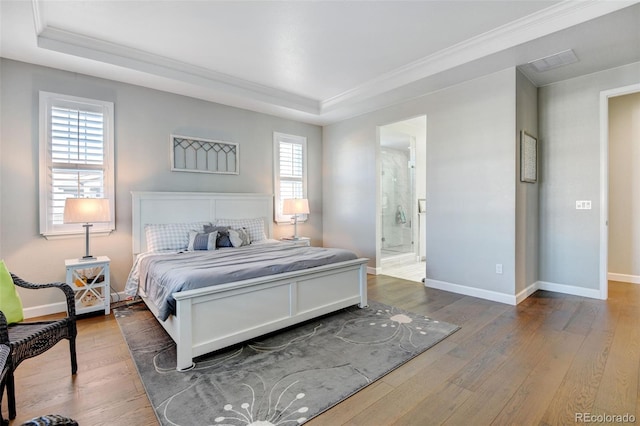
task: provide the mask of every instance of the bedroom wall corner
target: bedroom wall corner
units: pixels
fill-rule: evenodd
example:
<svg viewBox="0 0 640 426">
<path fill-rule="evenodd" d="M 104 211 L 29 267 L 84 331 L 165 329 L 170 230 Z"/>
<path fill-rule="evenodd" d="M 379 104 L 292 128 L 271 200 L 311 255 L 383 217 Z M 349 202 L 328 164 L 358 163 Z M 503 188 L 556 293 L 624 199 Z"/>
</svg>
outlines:
<svg viewBox="0 0 640 426">
<path fill-rule="evenodd" d="M 601 207 L 600 168 L 600 92 L 639 83 L 640 62 L 627 65 L 538 88 L 539 131 L 542 147 L 540 161 L 542 165 L 540 179 L 540 216 L 539 281 L 555 285 L 559 288 L 570 287 L 599 290 L 600 264 L 600 222 L 606 220 L 600 216 Z M 592 200 L 592 210 L 579 210 L 575 208 L 576 200 Z"/>
<path fill-rule="evenodd" d="M 376 127 L 420 115 L 427 115 L 427 169 L 426 183 L 427 211 L 426 278 L 501 294 L 514 295 L 515 265 L 515 147 L 513 140 L 515 129 L 515 68 L 510 68 L 393 106 L 324 127 L 323 142 L 324 239 L 326 245 L 334 245 L 354 250 L 361 256 L 375 260 L 376 192 Z M 503 274 L 495 274 L 496 263 L 503 263 Z"/>
<path fill-rule="evenodd" d="M 514 138 L 516 172 L 514 176 L 516 191 L 516 238 L 515 261 L 516 268 L 515 275 L 515 294 L 527 294 L 526 289 L 532 288 L 538 280 L 538 237 L 539 231 L 538 227 L 539 211 L 539 182 L 529 183 L 521 181 L 521 132 L 525 131 L 532 136 L 538 139 L 538 118 L 537 87 L 526 78 L 520 71 L 516 71 L 516 122 Z M 538 153 L 542 149 L 540 140 L 538 140 Z M 538 168 L 544 167 L 542 163 L 538 161 Z"/>
</svg>

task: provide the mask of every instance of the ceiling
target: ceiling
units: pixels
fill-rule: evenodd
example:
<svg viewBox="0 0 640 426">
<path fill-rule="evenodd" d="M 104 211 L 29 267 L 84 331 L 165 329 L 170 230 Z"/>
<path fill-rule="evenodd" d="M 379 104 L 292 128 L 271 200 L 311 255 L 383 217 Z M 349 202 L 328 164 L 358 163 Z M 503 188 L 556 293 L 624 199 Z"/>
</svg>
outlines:
<svg viewBox="0 0 640 426">
<path fill-rule="evenodd" d="M 304 1 L 164 1 L 0 0 L 0 53 L 2 57 L 148 87 L 321 125 L 355 116 L 516 65 L 538 86 L 635 62 L 640 61 L 640 4 L 636 1 L 528 1 L 524 0 L 500 1 Z M 557 69 L 538 73 L 526 63 L 571 48 L 580 61 Z"/>
</svg>

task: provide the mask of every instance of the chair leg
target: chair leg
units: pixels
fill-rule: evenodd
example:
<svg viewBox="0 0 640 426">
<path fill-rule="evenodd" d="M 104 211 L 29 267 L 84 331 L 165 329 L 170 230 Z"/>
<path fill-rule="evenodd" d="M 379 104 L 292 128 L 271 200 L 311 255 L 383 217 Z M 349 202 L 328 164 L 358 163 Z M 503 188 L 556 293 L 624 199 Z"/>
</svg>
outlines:
<svg viewBox="0 0 640 426">
<path fill-rule="evenodd" d="M 75 375 L 77 371 L 77 365 L 76 346 L 75 337 L 69 340 L 71 362 L 71 364 L 72 375 Z"/>
<path fill-rule="evenodd" d="M 7 374 L 7 379 L 6 383 L 8 407 L 9 411 L 9 419 L 13 420 L 16 416 L 16 411 L 15 390 L 14 373 L 12 369 L 10 369 Z"/>
<path fill-rule="evenodd" d="M 4 389 L 5 387 L 3 382 L 0 387 L 0 426 L 8 426 L 9 422 L 8 419 L 4 419 L 3 415 L 2 414 L 2 400 L 4 392 Z"/>
</svg>

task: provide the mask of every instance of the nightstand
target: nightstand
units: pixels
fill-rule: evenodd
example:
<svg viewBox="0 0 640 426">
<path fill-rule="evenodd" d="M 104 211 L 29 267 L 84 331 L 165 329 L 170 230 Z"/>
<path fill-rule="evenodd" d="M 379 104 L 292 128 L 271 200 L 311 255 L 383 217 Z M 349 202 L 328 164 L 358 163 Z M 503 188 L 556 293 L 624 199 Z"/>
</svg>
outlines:
<svg viewBox="0 0 640 426">
<path fill-rule="evenodd" d="M 291 238 L 293 237 L 284 237 L 280 239 L 282 240 L 280 241 L 288 242 L 292 243 L 297 246 L 306 246 L 306 247 L 310 246 L 310 238 L 308 237 L 299 237 L 296 239 Z"/>
<path fill-rule="evenodd" d="M 74 259 L 65 259 L 66 273 L 66 283 L 75 291 L 76 314 L 82 314 L 90 312 L 104 310 L 105 315 L 110 314 L 110 258 L 106 256 L 99 256 L 95 259 L 90 260 Z"/>
</svg>

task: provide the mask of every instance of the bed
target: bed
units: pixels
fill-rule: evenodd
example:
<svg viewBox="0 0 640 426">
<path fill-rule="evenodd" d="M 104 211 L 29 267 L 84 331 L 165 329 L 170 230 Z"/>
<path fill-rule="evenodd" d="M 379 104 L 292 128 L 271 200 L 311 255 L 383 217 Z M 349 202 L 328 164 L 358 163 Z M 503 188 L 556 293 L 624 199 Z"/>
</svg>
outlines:
<svg viewBox="0 0 640 426">
<path fill-rule="evenodd" d="M 301 269 L 278 272 L 221 283 L 215 285 L 183 290 L 171 293 L 173 304 L 169 315 L 147 286 L 136 282 L 136 291 L 175 342 L 177 355 L 176 366 L 177 370 L 187 370 L 193 366 L 193 358 L 353 305 L 367 306 L 366 264 L 369 259 L 353 257 L 346 260 L 338 260 L 333 263 L 313 267 L 308 263 Z M 298 252 L 300 245 L 273 240 L 273 196 L 266 194 L 180 192 L 132 192 L 132 226 L 134 265 L 127 284 L 129 288 L 132 275 L 137 275 L 145 264 L 144 257 L 152 257 L 147 246 L 146 225 L 170 224 L 215 223 L 220 220 L 253 221 L 260 219 L 264 225 L 264 241 L 252 241 L 253 246 L 229 250 L 257 250 L 266 252 L 281 244 L 288 257 Z M 200 254 L 186 253 L 182 256 L 197 258 Z"/>
</svg>

